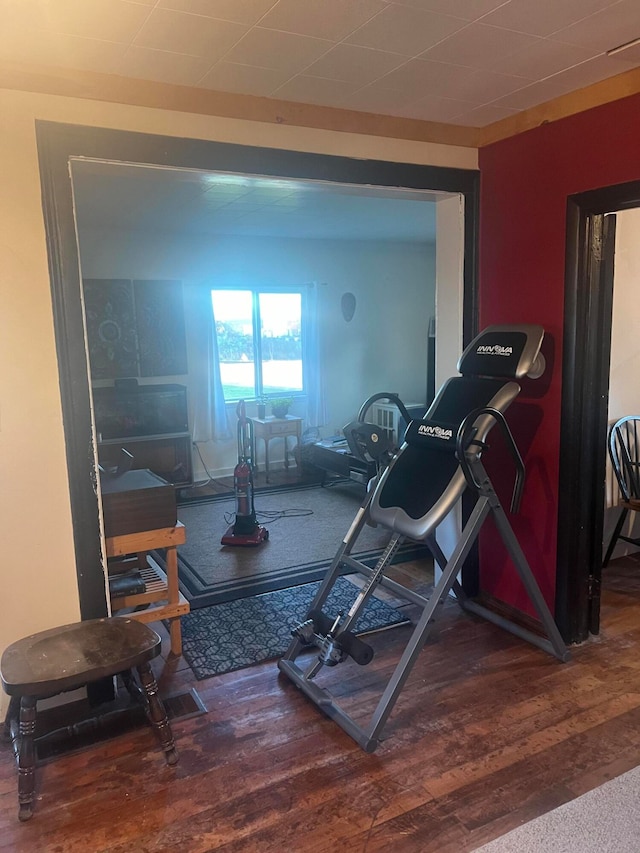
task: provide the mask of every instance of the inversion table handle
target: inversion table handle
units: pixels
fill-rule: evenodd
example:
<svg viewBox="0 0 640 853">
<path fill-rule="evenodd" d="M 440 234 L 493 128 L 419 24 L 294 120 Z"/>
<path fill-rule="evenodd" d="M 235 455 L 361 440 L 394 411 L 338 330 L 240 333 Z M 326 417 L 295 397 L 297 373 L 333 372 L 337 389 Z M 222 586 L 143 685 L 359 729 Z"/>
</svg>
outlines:
<svg viewBox="0 0 640 853">
<path fill-rule="evenodd" d="M 519 510 L 525 478 L 525 466 L 505 417 L 499 410 L 492 407 L 482 407 L 474 410 L 465 417 L 458 430 L 456 441 L 456 454 L 467 483 L 477 491 L 481 491 L 481 485 L 477 482 L 465 452 L 472 443 L 477 442 L 481 448 L 485 446 L 483 441 L 475 438 L 475 434 L 467 438 L 467 434 L 479 416 L 486 415 L 492 417 L 499 426 L 505 438 L 509 450 L 516 466 L 516 476 L 510 509 L 511 513 L 517 513 Z"/>
</svg>

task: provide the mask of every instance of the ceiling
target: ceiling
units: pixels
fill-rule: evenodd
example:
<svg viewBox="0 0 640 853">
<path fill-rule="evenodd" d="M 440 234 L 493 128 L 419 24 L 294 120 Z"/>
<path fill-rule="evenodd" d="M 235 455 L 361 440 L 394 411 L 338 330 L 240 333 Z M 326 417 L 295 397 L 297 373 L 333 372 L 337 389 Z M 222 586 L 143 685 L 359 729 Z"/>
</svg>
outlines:
<svg viewBox="0 0 640 853">
<path fill-rule="evenodd" d="M 608 51 L 640 37 L 640 0 L 0 0 L 0 61 L 40 64 L 302 103 L 479 128 L 639 66 L 640 45 L 607 56 Z"/>
<path fill-rule="evenodd" d="M 435 193 L 392 188 L 344 185 L 331 182 L 294 180 L 154 167 L 78 159 L 72 161 L 74 200 L 81 245 L 84 233 L 95 231 L 114 245 L 121 239 L 133 240 L 140 232 L 195 236 L 232 235 L 245 238 L 256 237 L 305 239 L 387 241 L 433 244 L 435 240 Z"/>
</svg>

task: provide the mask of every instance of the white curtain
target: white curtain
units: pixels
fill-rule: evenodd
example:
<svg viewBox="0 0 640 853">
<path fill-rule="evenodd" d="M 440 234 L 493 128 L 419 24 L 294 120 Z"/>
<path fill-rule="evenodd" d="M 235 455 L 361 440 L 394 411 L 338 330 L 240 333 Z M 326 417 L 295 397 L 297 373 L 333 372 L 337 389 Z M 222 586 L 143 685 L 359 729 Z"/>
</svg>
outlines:
<svg viewBox="0 0 640 853">
<path fill-rule="evenodd" d="M 193 433 L 192 438 L 194 442 L 204 442 L 212 440 L 228 440 L 231 436 L 220 373 L 217 339 L 210 287 L 193 284 L 186 287 L 187 320 L 191 331 L 189 342 L 191 359 L 190 371 L 193 400 Z"/>
<path fill-rule="evenodd" d="M 321 427 L 327 424 L 326 402 L 323 381 L 321 343 L 320 336 L 319 297 L 319 285 L 311 282 L 306 289 L 305 298 L 303 302 L 303 310 L 305 314 L 303 325 L 305 333 L 303 337 L 303 363 L 305 375 L 304 380 L 307 397 L 306 427 Z"/>
</svg>

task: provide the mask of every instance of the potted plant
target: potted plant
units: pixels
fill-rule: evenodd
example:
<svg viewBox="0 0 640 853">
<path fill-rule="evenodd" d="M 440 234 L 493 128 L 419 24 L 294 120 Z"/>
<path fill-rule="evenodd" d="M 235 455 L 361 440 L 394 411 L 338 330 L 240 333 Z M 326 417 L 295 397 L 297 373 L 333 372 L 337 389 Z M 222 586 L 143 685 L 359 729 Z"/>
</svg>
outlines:
<svg viewBox="0 0 640 853">
<path fill-rule="evenodd" d="M 271 409 L 274 417 L 279 418 L 285 418 L 291 405 L 293 404 L 293 400 L 290 396 L 285 398 L 273 398 L 271 401 Z"/>
</svg>

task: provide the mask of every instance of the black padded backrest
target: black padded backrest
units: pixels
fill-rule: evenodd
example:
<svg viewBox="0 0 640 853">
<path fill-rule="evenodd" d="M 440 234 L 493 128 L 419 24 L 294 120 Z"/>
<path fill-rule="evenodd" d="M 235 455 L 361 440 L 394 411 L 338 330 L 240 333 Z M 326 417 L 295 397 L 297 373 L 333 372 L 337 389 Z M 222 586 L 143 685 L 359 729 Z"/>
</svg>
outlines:
<svg viewBox="0 0 640 853">
<path fill-rule="evenodd" d="M 369 509 L 372 521 L 382 524 L 398 533 L 420 541 L 428 536 L 457 503 L 468 484 L 456 455 L 456 437 L 461 424 L 473 411 L 488 408 L 504 413 L 520 391 L 520 385 L 514 379 L 529 376 L 534 378 L 542 374 L 545 362 L 539 350 L 545 333 L 540 326 L 491 326 L 475 338 L 463 353 L 458 366 L 463 375 L 446 380 L 422 420 L 412 422 L 407 429 L 404 443 L 376 485 Z M 493 416 L 485 412 L 476 416 L 472 423 L 474 441 L 466 451 L 479 458 L 488 434 L 496 422 Z"/>
<path fill-rule="evenodd" d="M 532 369 L 537 366 L 540 349 L 545 332 L 540 325 L 524 325 L 490 326 L 477 336 L 465 350 L 458 363 L 458 371 L 465 376 L 501 377 L 507 379 L 519 379 L 531 374 Z"/>
<path fill-rule="evenodd" d="M 406 445 L 394 464 L 393 476 L 388 477 L 378 496 L 378 503 L 381 508 L 399 506 L 412 518 L 416 519 L 424 515 L 440 496 L 458 467 L 455 451 L 457 431 L 463 419 L 474 409 L 490 405 L 504 411 L 518 393 L 519 388 L 515 383 L 499 379 L 463 377 L 453 377 L 445 383 L 422 421 L 412 421 L 405 436 Z M 488 425 L 493 425 L 493 421 L 488 421 Z M 445 434 L 439 436 L 438 430 Z"/>
</svg>

